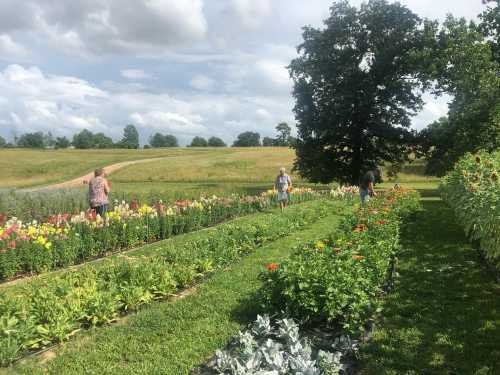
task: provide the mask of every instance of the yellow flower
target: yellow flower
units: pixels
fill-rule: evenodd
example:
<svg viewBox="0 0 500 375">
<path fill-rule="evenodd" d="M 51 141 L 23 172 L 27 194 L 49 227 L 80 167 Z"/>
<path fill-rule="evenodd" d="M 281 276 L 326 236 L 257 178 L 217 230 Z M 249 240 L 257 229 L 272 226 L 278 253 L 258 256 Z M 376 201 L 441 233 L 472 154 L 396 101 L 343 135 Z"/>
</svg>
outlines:
<svg viewBox="0 0 500 375">
<path fill-rule="evenodd" d="M 318 250 L 324 250 L 326 246 L 322 241 L 317 241 L 315 245 L 315 248 Z"/>
</svg>

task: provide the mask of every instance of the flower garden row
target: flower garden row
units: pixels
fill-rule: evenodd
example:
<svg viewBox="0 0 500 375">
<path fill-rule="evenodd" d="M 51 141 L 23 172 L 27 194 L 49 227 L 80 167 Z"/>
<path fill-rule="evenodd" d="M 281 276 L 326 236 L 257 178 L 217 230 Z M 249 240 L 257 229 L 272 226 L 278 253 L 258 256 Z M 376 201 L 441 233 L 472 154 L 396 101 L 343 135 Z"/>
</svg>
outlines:
<svg viewBox="0 0 500 375">
<path fill-rule="evenodd" d="M 6 365 L 28 353 L 67 339 L 80 329 L 114 321 L 122 314 L 137 308 L 154 300 L 166 298 L 180 288 L 184 288 L 200 277 L 230 264 L 264 243 L 274 240 L 313 223 L 333 210 L 335 203 L 327 199 L 290 207 L 284 214 L 277 213 L 247 218 L 235 223 L 222 224 L 209 231 L 198 233 L 195 240 L 180 242 L 177 246 L 168 243 L 158 246 L 151 257 L 116 256 L 95 264 L 91 263 L 72 271 L 64 269 L 51 278 L 41 277 L 28 280 L 20 286 L 5 286 L 0 300 L 0 364 Z"/>
<path fill-rule="evenodd" d="M 235 196 L 227 198 L 213 197 L 207 198 L 203 197 L 195 201 L 180 200 L 168 206 L 160 201 L 154 205 L 140 205 L 136 202 L 116 204 L 104 219 L 90 211 L 75 215 L 64 215 L 52 216 L 44 223 L 24 223 L 14 218 L 8 219 L 0 217 L 0 282 L 19 275 L 36 274 L 81 263 L 113 253 L 123 251 L 143 244 L 165 239 L 177 234 L 184 233 L 210 226 L 235 217 L 262 211 L 275 206 L 276 202 L 274 191 L 270 191 L 258 196 Z M 291 197 L 291 203 L 298 203 L 316 199 L 322 195 L 310 189 L 296 189 Z"/>
<path fill-rule="evenodd" d="M 491 154 L 486 152 L 475 155 L 469 154 L 459 161 L 454 168 L 443 180 L 441 187 L 442 197 L 453 210 L 460 224 L 464 227 L 466 232 L 472 240 L 479 241 L 480 246 L 490 261 L 500 269 L 500 151 Z"/>
<path fill-rule="evenodd" d="M 390 276 L 391 264 L 399 249 L 399 233 L 403 220 L 420 207 L 418 193 L 399 189 L 390 191 L 362 206 L 346 218 L 337 232 L 326 239 L 307 244 L 297 249 L 290 259 L 281 264 L 270 263 L 262 275 L 264 285 L 261 292 L 264 310 L 273 315 L 284 315 L 289 318 L 315 326 L 331 326 L 341 328 L 344 333 L 363 333 L 365 323 L 372 318 L 379 306 L 379 299 Z M 348 336 L 342 335 L 337 339 L 346 343 L 345 347 L 338 345 L 328 348 L 312 347 L 310 342 L 299 339 L 299 330 L 292 320 L 278 320 L 279 329 L 273 330 L 268 319 L 260 318 L 248 331 L 239 334 L 232 342 L 226 351 L 218 351 L 214 363 L 215 372 L 225 374 L 304 374 L 337 373 L 346 367 L 342 364 L 342 357 L 352 351 L 355 345 Z"/>
</svg>

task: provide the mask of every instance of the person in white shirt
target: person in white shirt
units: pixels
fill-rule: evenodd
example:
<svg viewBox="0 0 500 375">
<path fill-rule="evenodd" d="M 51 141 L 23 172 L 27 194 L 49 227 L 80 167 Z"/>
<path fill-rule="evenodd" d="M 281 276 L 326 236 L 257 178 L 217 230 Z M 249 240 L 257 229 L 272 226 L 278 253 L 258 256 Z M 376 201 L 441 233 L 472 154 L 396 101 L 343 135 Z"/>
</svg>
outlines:
<svg viewBox="0 0 500 375">
<path fill-rule="evenodd" d="M 292 182 L 290 176 L 286 174 L 286 171 L 284 167 L 280 168 L 280 172 L 275 181 L 275 189 L 277 190 L 278 198 L 279 205 L 282 212 L 286 206 L 288 201 L 288 193 L 292 186 Z"/>
</svg>

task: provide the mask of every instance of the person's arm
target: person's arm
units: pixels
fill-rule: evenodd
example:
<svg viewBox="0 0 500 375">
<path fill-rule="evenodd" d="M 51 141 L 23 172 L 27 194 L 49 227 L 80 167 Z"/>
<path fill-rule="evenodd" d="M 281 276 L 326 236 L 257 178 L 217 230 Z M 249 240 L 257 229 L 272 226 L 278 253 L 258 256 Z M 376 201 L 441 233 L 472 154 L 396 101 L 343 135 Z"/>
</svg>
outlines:
<svg viewBox="0 0 500 375">
<path fill-rule="evenodd" d="M 104 190 L 107 196 L 111 191 L 110 185 L 109 183 L 107 179 L 106 178 L 104 185 Z"/>
</svg>

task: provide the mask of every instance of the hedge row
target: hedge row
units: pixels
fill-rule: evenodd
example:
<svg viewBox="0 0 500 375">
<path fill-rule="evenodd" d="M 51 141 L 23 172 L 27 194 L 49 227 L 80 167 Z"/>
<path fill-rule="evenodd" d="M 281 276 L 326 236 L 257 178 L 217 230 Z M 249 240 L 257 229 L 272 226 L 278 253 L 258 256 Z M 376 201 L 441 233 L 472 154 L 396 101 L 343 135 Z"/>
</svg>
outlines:
<svg viewBox="0 0 500 375">
<path fill-rule="evenodd" d="M 460 224 L 464 227 L 467 234 L 472 240 L 477 241 L 489 260 L 500 269 L 500 151 L 493 153 L 480 153 L 476 155 L 468 154 L 457 163 L 454 168 L 443 180 L 440 188 L 442 197 L 453 210 Z"/>
<path fill-rule="evenodd" d="M 347 217 L 337 232 L 327 239 L 307 244 L 297 250 L 288 261 L 281 264 L 270 264 L 262 275 L 264 282 L 262 297 L 265 309 L 270 313 L 283 311 L 292 318 L 312 324 L 326 324 L 339 325 L 351 332 L 362 329 L 365 322 L 377 309 L 377 298 L 386 283 L 391 263 L 399 248 L 399 235 L 402 219 L 419 208 L 419 198 L 416 192 L 401 190 L 392 190 L 372 200 Z"/>
</svg>

